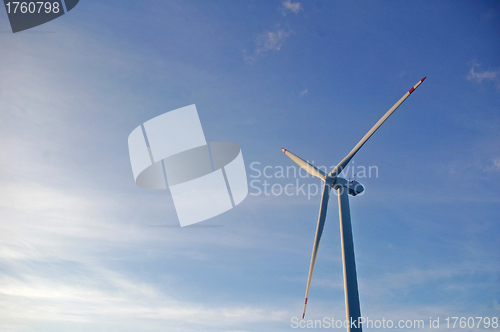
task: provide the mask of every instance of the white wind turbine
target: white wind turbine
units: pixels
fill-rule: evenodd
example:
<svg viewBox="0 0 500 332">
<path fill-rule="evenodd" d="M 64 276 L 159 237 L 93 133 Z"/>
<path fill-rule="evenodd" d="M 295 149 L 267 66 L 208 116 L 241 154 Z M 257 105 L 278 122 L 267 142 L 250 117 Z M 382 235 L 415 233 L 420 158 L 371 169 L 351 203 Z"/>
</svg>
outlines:
<svg viewBox="0 0 500 332">
<path fill-rule="evenodd" d="M 322 179 L 324 183 L 317 227 L 313 248 L 308 277 L 305 298 L 302 318 L 304 318 L 313 273 L 325 221 L 330 192 L 332 187 L 338 191 L 340 223 L 345 299 L 346 309 L 346 317 L 347 321 L 356 321 L 361 316 L 356 272 L 354 251 L 348 194 L 355 196 L 363 191 L 364 187 L 356 181 L 348 181 L 338 176 L 358 151 L 374 133 L 387 119 L 426 78 L 425 76 L 414 86 L 397 102 L 381 118 L 366 134 L 351 151 L 328 175 L 319 169 L 300 158 L 284 148 L 281 149 L 285 154 L 302 168 L 312 175 Z M 362 331 L 360 324 L 356 324 L 352 329 L 349 323 L 346 331 Z"/>
</svg>

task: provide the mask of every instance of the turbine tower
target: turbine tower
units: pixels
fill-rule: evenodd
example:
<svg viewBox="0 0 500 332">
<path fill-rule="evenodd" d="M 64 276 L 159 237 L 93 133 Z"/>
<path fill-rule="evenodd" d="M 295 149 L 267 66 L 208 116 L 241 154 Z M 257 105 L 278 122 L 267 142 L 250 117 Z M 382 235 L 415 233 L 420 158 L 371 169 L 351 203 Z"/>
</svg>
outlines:
<svg viewBox="0 0 500 332">
<path fill-rule="evenodd" d="M 284 148 L 281 149 L 285 154 L 302 168 L 310 174 L 323 180 L 324 182 L 318 221 L 313 248 L 308 277 L 302 319 L 304 318 L 314 269 L 320 242 L 326 218 L 327 209 L 331 188 L 337 190 L 339 209 L 344 285 L 346 313 L 346 319 L 349 323 L 346 331 L 357 332 L 361 332 L 362 328 L 357 319 L 361 318 L 355 260 L 348 194 L 355 196 L 364 191 L 364 187 L 358 182 L 353 180 L 348 181 L 338 176 L 359 150 L 374 133 L 387 119 L 409 96 L 426 78 L 425 76 L 414 86 L 380 118 L 380 119 L 365 135 L 344 159 L 328 174 L 310 164 Z M 350 322 L 355 322 L 352 328 Z"/>
</svg>

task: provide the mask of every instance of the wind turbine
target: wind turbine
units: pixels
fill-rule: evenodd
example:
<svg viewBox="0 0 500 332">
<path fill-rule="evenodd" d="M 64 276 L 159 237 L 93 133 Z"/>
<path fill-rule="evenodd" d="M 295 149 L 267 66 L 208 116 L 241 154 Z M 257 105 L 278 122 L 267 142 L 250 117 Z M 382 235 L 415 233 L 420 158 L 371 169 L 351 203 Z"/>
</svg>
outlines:
<svg viewBox="0 0 500 332">
<path fill-rule="evenodd" d="M 331 188 L 337 189 L 339 206 L 340 224 L 343 270 L 346 313 L 346 318 L 348 322 L 358 322 L 353 327 L 348 323 L 347 331 L 362 331 L 361 325 L 357 320 L 361 317 L 359 299 L 352 232 L 349 203 L 348 194 L 355 196 L 363 191 L 364 187 L 358 182 L 353 180 L 348 181 L 338 176 L 359 150 L 374 133 L 387 119 L 409 96 L 426 78 L 426 76 L 415 85 L 397 102 L 393 105 L 365 135 L 344 159 L 327 175 L 322 171 L 284 148 L 281 149 L 285 154 L 302 168 L 312 175 L 322 179 L 324 183 L 319 214 L 309 271 L 306 290 L 302 319 L 304 318 L 309 294 L 310 287 L 320 242 L 325 222 L 327 209 Z"/>
</svg>

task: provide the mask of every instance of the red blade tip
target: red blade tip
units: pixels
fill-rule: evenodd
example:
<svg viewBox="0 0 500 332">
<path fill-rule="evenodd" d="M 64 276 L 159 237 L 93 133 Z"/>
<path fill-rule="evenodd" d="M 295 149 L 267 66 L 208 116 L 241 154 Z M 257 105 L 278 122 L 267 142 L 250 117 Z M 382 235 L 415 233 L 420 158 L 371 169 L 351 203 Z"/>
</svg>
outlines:
<svg viewBox="0 0 500 332">
<path fill-rule="evenodd" d="M 422 80 L 421 78 L 421 82 L 423 82 L 426 78 L 425 76 Z"/>
<path fill-rule="evenodd" d="M 280 149 L 285 153 L 287 150 L 283 148 Z"/>
<path fill-rule="evenodd" d="M 303 313 L 302 318 L 303 319 L 304 319 L 305 313 Z"/>
</svg>

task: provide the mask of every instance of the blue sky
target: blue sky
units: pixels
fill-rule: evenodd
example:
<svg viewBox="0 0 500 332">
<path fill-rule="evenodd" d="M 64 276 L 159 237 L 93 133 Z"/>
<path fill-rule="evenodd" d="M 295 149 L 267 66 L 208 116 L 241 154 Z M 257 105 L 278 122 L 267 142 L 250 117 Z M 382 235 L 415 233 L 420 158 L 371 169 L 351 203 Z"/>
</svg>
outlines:
<svg viewBox="0 0 500 332">
<path fill-rule="evenodd" d="M 320 195 L 255 195 L 265 182 L 278 188 L 289 183 L 314 187 L 320 183 L 312 178 L 255 177 L 267 165 L 272 172 L 294 164 L 280 151 L 281 146 L 318 165 L 332 166 L 342 159 L 388 108 L 425 75 L 427 79 L 354 157 L 352 167 L 376 166 L 379 175 L 358 179 L 367 188 L 364 195 L 350 198 L 362 315 L 375 319 L 423 319 L 452 317 L 500 317 L 500 130 L 500 5 L 495 1 L 348 2 L 332 1 L 158 1 L 138 2 L 82 0 L 70 13 L 38 27 L 12 35 L 6 12 L 0 9 L 0 331 L 291 331 L 291 318 L 300 317 L 319 206 Z M 195 103 L 208 141 L 233 142 L 241 146 L 249 181 L 257 180 L 244 201 L 234 209 L 200 224 L 208 227 L 175 228 L 179 224 L 169 192 L 141 189 L 134 184 L 126 139 L 134 128 L 157 115 Z M 306 319 L 344 318 L 344 302 L 337 202 L 332 198 L 313 279 Z"/>
</svg>

